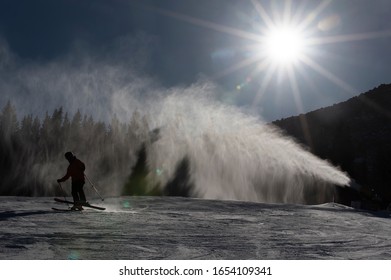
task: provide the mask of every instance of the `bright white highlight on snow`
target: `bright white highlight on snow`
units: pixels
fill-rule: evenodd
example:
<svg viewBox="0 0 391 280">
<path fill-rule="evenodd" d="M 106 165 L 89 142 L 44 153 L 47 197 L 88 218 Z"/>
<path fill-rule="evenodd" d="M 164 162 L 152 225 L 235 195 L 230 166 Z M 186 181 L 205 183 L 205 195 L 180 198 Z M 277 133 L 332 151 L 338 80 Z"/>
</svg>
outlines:
<svg viewBox="0 0 391 280">
<path fill-rule="evenodd" d="M 305 40 L 303 36 L 299 30 L 293 27 L 287 26 L 282 27 L 276 27 L 270 30 L 265 39 L 267 56 L 274 62 L 284 65 L 292 63 L 298 61 L 302 55 L 304 50 Z"/>
</svg>

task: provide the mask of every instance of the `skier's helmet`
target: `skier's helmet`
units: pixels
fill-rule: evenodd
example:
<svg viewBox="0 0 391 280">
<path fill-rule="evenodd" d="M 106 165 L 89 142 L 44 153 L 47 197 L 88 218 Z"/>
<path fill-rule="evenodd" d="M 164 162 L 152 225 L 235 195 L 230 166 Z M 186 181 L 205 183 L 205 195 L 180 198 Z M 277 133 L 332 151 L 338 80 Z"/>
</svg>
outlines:
<svg viewBox="0 0 391 280">
<path fill-rule="evenodd" d="M 70 160 L 74 158 L 75 157 L 72 152 L 66 152 L 64 155 L 67 160 Z"/>
</svg>

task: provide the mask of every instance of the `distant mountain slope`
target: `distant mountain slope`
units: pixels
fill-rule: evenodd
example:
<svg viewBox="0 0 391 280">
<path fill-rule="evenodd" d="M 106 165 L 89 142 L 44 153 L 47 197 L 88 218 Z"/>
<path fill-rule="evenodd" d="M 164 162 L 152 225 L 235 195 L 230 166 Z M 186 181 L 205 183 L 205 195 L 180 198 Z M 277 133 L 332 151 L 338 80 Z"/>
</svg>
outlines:
<svg viewBox="0 0 391 280">
<path fill-rule="evenodd" d="M 367 92 L 341 103 L 304 114 L 275 121 L 274 124 L 309 148 L 311 152 L 322 158 L 330 160 L 334 165 L 338 165 L 360 184 L 373 188 L 385 203 L 391 202 L 391 84 L 384 84 Z"/>
</svg>

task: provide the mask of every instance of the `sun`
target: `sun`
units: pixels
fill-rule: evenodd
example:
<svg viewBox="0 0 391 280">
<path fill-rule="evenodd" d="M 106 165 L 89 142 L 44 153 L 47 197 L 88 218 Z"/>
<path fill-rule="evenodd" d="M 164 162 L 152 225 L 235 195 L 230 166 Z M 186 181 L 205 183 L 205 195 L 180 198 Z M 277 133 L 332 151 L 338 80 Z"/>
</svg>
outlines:
<svg viewBox="0 0 391 280">
<path fill-rule="evenodd" d="M 336 34 L 337 30 L 332 31 L 334 35 L 328 35 L 324 32 L 330 32 L 341 24 L 341 15 L 335 14 L 327 15 L 327 8 L 334 1 L 330 0 L 314 1 L 303 1 L 308 4 L 298 5 L 297 1 L 287 0 L 283 1 L 265 0 L 249 0 L 251 8 L 255 15 L 251 14 L 239 13 L 243 22 L 248 28 L 237 28 L 230 25 L 225 25 L 163 9 L 155 9 L 158 13 L 201 27 L 229 35 L 243 42 L 241 46 L 221 47 L 222 50 L 234 56 L 227 55 L 227 60 L 231 59 L 235 61 L 213 74 L 211 78 L 215 80 L 222 79 L 233 73 L 243 70 L 245 77 L 235 88 L 238 92 L 242 92 L 249 84 L 256 84 L 257 91 L 254 98 L 254 109 L 259 104 L 264 94 L 268 92 L 268 88 L 277 78 L 278 82 L 284 80 L 289 85 L 299 111 L 303 107 L 301 103 L 300 87 L 306 84 L 313 89 L 314 83 L 312 79 L 314 72 L 345 91 L 352 94 L 358 91 L 354 87 L 326 68 L 318 59 L 323 59 L 329 56 L 335 57 L 325 45 L 360 41 L 391 37 L 391 30 L 384 30 L 371 32 L 351 34 Z M 300 78 L 303 83 L 298 83 Z M 244 58 L 237 61 L 236 58 Z M 255 88 L 250 86 L 249 89 Z"/>
<path fill-rule="evenodd" d="M 266 57 L 270 59 L 272 63 L 276 63 L 283 66 L 288 65 L 299 62 L 305 53 L 305 38 L 303 34 L 299 29 L 292 26 L 281 26 L 275 27 L 269 29 L 265 35 L 263 40 L 264 42 L 261 46 L 265 53 Z"/>
</svg>

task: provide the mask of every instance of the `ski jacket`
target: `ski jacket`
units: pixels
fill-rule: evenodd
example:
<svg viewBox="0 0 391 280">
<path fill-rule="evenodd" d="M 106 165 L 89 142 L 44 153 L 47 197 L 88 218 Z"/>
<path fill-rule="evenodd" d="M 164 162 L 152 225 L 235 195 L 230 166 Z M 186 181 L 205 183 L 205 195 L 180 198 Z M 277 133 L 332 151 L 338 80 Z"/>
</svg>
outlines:
<svg viewBox="0 0 391 280">
<path fill-rule="evenodd" d="M 72 182 L 85 182 L 85 177 L 84 173 L 85 169 L 85 164 L 81 161 L 75 157 L 74 157 L 70 163 L 70 165 L 68 166 L 66 175 L 62 178 L 61 177 L 60 182 L 64 182 L 65 181 L 70 177 L 72 178 Z"/>
</svg>

